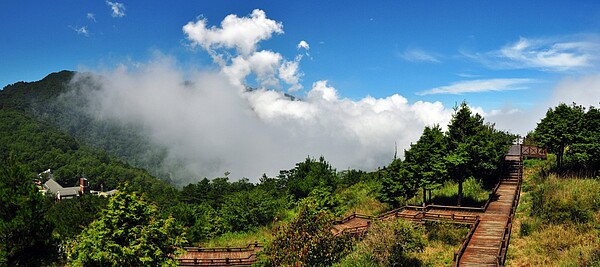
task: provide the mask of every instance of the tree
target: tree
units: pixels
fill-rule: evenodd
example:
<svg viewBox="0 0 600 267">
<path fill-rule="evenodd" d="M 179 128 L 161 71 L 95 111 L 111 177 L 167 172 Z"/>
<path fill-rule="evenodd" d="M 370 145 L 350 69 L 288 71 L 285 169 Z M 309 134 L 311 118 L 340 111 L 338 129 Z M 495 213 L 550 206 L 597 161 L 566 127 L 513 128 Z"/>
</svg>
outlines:
<svg viewBox="0 0 600 267">
<path fill-rule="evenodd" d="M 44 217 L 54 225 L 53 235 L 61 240 L 61 245 L 65 245 L 77 237 L 91 222 L 100 217 L 100 211 L 107 206 L 107 199 L 103 197 L 99 197 L 90 195 L 83 195 L 83 196 L 68 200 L 59 202 L 52 205 L 46 213 Z"/>
<path fill-rule="evenodd" d="M 600 168 L 600 109 L 591 106 L 583 116 L 582 126 L 579 132 L 579 135 L 576 139 L 574 144 L 569 152 L 578 164 L 584 167 L 588 171 L 593 173 Z"/>
<path fill-rule="evenodd" d="M 287 171 L 282 171 L 280 177 L 289 193 L 298 199 L 308 196 L 312 190 L 318 187 L 325 187 L 334 190 L 336 189 L 339 181 L 336 172 L 326 160 L 321 156 L 318 161 L 308 156 L 304 162 L 297 163 L 294 169 Z"/>
<path fill-rule="evenodd" d="M 266 225 L 271 222 L 275 216 L 275 213 L 277 209 L 277 203 L 275 199 L 265 191 L 262 189 L 255 189 L 250 191 L 241 191 L 230 195 L 226 197 L 225 201 L 220 210 L 221 216 L 232 231 L 246 231 L 258 226 Z"/>
<path fill-rule="evenodd" d="M 0 266 L 38 266 L 43 264 L 45 260 L 50 260 L 55 256 L 56 248 L 51 237 L 52 227 L 44 218 L 44 197 L 39 191 L 28 176 L 25 168 L 17 163 L 10 160 L 4 164 L 0 166 Z"/>
<path fill-rule="evenodd" d="M 574 104 L 571 106 L 561 103 L 554 109 L 550 108 L 546 113 L 546 115 L 537 125 L 534 136 L 539 145 L 547 148 L 549 152 L 555 153 L 557 156 L 557 165 L 559 169 L 562 166 L 565 149 L 576 141 L 580 131 L 584 113 L 583 107 Z"/>
<path fill-rule="evenodd" d="M 78 238 L 69 254 L 72 266 L 176 266 L 177 262 L 173 257 L 179 253 L 179 249 L 185 242 L 185 233 L 172 217 L 166 219 L 158 218 L 156 206 L 145 201 L 134 192 L 127 192 L 127 188 L 121 190 L 111 197 L 107 208 L 101 218 L 92 222 L 89 226 Z"/>
<path fill-rule="evenodd" d="M 481 115 L 472 113 L 466 102 L 462 102 L 460 106 L 455 109 L 455 112 L 448 127 L 447 138 L 447 154 L 445 157 L 445 163 L 450 178 L 458 183 L 458 195 L 457 206 L 461 205 L 463 193 L 463 183 L 466 179 L 475 175 L 476 155 L 479 153 L 477 143 L 477 138 L 484 127 Z"/>
<path fill-rule="evenodd" d="M 404 166 L 406 170 L 407 179 L 412 180 L 418 186 L 422 188 L 423 192 L 423 204 L 426 204 L 426 190 L 436 186 L 442 183 L 446 174 L 446 170 L 443 159 L 446 152 L 446 141 L 443 133 L 439 125 L 431 127 L 425 127 L 424 131 L 420 138 L 415 144 L 411 144 L 410 148 L 405 154 Z"/>
<path fill-rule="evenodd" d="M 273 240 L 260 255 L 261 259 L 260 263 L 265 266 L 329 266 L 336 262 L 351 250 L 352 246 L 351 237 L 346 235 L 338 236 L 334 236 L 331 230 L 331 215 L 323 210 L 317 210 L 316 204 L 309 198 L 300 202 L 298 215 L 287 224 L 281 226 L 275 231 Z"/>
<path fill-rule="evenodd" d="M 186 237 L 187 241 L 191 243 L 199 243 L 224 233 L 230 230 L 230 228 L 224 220 L 214 208 L 207 203 L 202 202 L 198 204 L 180 203 L 172 207 L 168 212 L 173 215 L 175 219 L 185 227 Z"/>
<path fill-rule="evenodd" d="M 407 179 L 407 171 L 401 159 L 395 159 L 390 165 L 383 169 L 378 171 L 379 178 L 382 185 L 378 199 L 383 202 L 390 203 L 395 207 L 397 207 L 402 204 L 402 201 L 412 197 L 415 194 L 417 186 L 413 180 Z"/>
</svg>

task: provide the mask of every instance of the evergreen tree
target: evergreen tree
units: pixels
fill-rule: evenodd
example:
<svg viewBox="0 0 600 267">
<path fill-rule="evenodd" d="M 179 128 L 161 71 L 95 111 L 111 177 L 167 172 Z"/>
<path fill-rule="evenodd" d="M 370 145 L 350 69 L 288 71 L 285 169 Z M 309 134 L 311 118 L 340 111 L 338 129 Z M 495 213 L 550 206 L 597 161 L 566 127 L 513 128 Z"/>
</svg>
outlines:
<svg viewBox="0 0 600 267">
<path fill-rule="evenodd" d="M 379 178 L 382 185 L 378 199 L 383 202 L 389 203 L 396 207 L 400 206 L 404 200 L 408 199 L 415 195 L 417 184 L 414 180 L 408 179 L 408 173 L 403 161 L 399 159 L 395 159 L 390 165 L 383 169 L 378 171 Z"/>
<path fill-rule="evenodd" d="M 297 163 L 295 168 L 288 171 L 282 171 L 279 177 L 282 181 L 289 193 L 298 199 L 308 196 L 312 190 L 318 187 L 328 188 L 332 190 L 336 189 L 339 182 L 336 172 L 326 160 L 321 156 L 318 161 L 308 156 L 304 162 Z"/>
<path fill-rule="evenodd" d="M 405 152 L 405 158 L 404 165 L 408 179 L 413 181 L 416 185 L 422 188 L 423 192 L 423 203 L 426 204 L 426 190 L 431 189 L 444 181 L 446 174 L 446 170 L 443 159 L 446 152 L 446 141 L 443 133 L 439 125 L 431 127 L 425 127 L 424 131 L 420 138 L 415 144 L 411 144 L 410 149 Z"/>
<path fill-rule="evenodd" d="M 583 107 L 574 104 L 571 106 L 561 103 L 556 108 L 548 110 L 545 117 L 539 122 L 535 130 L 535 139 L 538 144 L 547 148 L 549 152 L 555 153 L 557 156 L 557 163 L 559 169 L 562 166 L 565 149 L 576 141 L 579 135 L 581 128 L 584 115 L 584 111 Z"/>
<path fill-rule="evenodd" d="M 593 175 L 596 170 L 600 169 L 600 109 L 591 106 L 583 116 L 582 126 L 579 132 L 579 135 L 576 139 L 575 144 L 573 144 L 572 148 L 569 152 L 573 156 L 574 160 Z"/>
<path fill-rule="evenodd" d="M 480 132 L 484 129 L 483 118 L 478 114 L 473 114 L 468 106 L 466 102 L 462 102 L 460 106 L 456 108 L 455 112 L 448 127 L 447 138 L 447 154 L 445 157 L 445 162 L 449 177 L 451 179 L 458 183 L 458 195 L 457 206 L 461 205 L 463 193 L 463 183 L 467 178 L 475 176 L 477 161 L 477 155 L 480 153 L 478 143 L 478 137 L 483 137 Z"/>
<path fill-rule="evenodd" d="M 153 204 L 146 202 L 136 194 L 121 190 L 110 198 L 107 209 L 101 218 L 92 222 L 84 232 L 79 236 L 70 253 L 69 257 L 73 266 L 177 266 L 177 260 L 171 257 L 178 255 L 178 250 L 185 242 L 185 234 L 172 217 L 166 219 L 158 218 L 157 209 Z"/>
<path fill-rule="evenodd" d="M 0 266 L 41 266 L 45 260 L 51 260 L 55 256 L 56 248 L 51 237 L 52 227 L 44 218 L 44 197 L 35 186 L 24 167 L 14 162 L 10 161 L 0 166 Z"/>
</svg>

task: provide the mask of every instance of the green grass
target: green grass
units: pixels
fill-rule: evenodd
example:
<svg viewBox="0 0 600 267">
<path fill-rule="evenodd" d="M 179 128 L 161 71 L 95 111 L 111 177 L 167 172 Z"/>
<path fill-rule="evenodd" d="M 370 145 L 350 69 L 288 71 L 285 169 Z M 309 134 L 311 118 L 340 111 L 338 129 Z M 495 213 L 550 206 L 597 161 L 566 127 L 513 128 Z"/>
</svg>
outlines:
<svg viewBox="0 0 600 267">
<path fill-rule="evenodd" d="M 578 177 L 558 177 L 554 175 L 544 175 L 543 172 L 548 169 L 551 164 L 538 161 L 526 162 L 524 182 L 521 198 L 513 227 L 506 266 L 600 266 L 600 179 L 586 179 Z"/>
<path fill-rule="evenodd" d="M 347 188 L 340 190 L 336 195 L 336 196 L 341 204 L 338 208 L 338 213 L 343 216 L 347 216 L 355 212 L 359 214 L 372 215 L 378 215 L 385 211 L 390 209 L 390 206 L 377 200 L 376 198 L 377 186 L 378 186 L 377 182 L 372 181 L 370 182 L 360 182 Z"/>
<path fill-rule="evenodd" d="M 409 257 L 416 260 L 411 263 L 415 266 L 450 266 L 455 252 L 458 250 L 469 229 L 467 226 L 448 223 L 427 222 L 424 226 L 425 230 L 422 237 L 425 241 L 425 246 L 422 252 L 410 252 Z M 344 258 L 338 263 L 332 266 L 337 267 L 352 267 L 367 266 L 365 267 L 379 266 L 374 256 L 369 253 L 368 247 L 374 245 L 364 241 L 357 244 L 353 252 Z M 374 238 L 371 242 L 385 238 Z"/>
</svg>

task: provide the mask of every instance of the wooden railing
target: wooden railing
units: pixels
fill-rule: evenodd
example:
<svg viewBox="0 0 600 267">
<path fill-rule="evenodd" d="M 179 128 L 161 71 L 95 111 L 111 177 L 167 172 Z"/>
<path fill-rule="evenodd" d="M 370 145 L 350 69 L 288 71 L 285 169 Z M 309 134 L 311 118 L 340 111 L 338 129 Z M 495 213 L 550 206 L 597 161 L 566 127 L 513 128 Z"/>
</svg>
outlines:
<svg viewBox="0 0 600 267">
<path fill-rule="evenodd" d="M 509 216 L 505 225 L 504 230 L 503 236 L 499 248 L 497 258 L 497 266 L 503 266 L 506 259 L 512 228 L 512 224 L 520 198 L 521 182 L 517 187 L 516 193 L 513 199 L 510 211 Z"/>
<path fill-rule="evenodd" d="M 179 259 L 179 266 L 250 266 L 257 262 L 256 255 L 252 254 L 247 257 L 241 258 L 207 259 L 196 258 L 190 259 Z"/>
<path fill-rule="evenodd" d="M 521 155 L 524 157 L 533 158 L 537 158 L 546 159 L 547 157 L 547 150 L 544 148 L 542 148 L 530 145 L 521 145 Z"/>
<path fill-rule="evenodd" d="M 452 266 L 458 266 L 461 258 L 465 251 L 469 242 L 480 222 L 480 220 L 478 216 L 477 216 L 476 220 L 473 224 L 462 244 L 458 251 L 454 253 L 454 256 Z"/>
<path fill-rule="evenodd" d="M 257 261 L 256 253 L 262 249 L 262 244 L 257 242 L 246 245 L 246 247 L 216 247 L 212 248 L 192 247 L 184 247 L 186 254 L 182 255 L 182 257 L 178 258 L 179 266 L 250 266 Z M 188 257 L 184 256 L 189 253 L 193 254 L 194 252 L 199 253 L 250 253 L 247 257 L 242 257 L 198 258 L 194 256 Z"/>
<path fill-rule="evenodd" d="M 369 219 L 369 220 L 373 218 L 373 216 L 366 215 L 354 213 L 352 214 L 339 220 L 335 220 L 333 223 L 334 225 L 343 224 L 355 218 Z"/>
<path fill-rule="evenodd" d="M 251 243 L 249 244 L 245 247 L 215 247 L 211 248 L 197 247 L 184 247 L 185 250 L 189 252 L 244 252 L 260 250 L 263 247 L 261 243 L 255 242 L 256 243 Z"/>
<path fill-rule="evenodd" d="M 422 218 L 422 220 L 438 221 L 451 221 L 455 223 L 463 223 L 470 224 L 474 223 L 479 220 L 479 216 L 477 215 L 459 215 L 452 213 L 453 214 L 435 213 L 424 212 Z"/>
</svg>

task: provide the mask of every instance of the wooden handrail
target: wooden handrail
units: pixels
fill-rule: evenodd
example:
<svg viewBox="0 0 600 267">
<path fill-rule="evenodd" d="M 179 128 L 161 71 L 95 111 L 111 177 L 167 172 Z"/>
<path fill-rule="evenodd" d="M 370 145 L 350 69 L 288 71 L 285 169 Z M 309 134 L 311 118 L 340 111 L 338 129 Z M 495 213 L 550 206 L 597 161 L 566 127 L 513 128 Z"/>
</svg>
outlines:
<svg viewBox="0 0 600 267">
<path fill-rule="evenodd" d="M 452 266 L 459 266 L 460 262 L 460 260 L 465 251 L 468 244 L 476 229 L 480 222 L 479 216 L 477 216 L 476 220 L 473 224 L 466 237 L 460 247 L 458 252 L 455 252 Z"/>
</svg>

